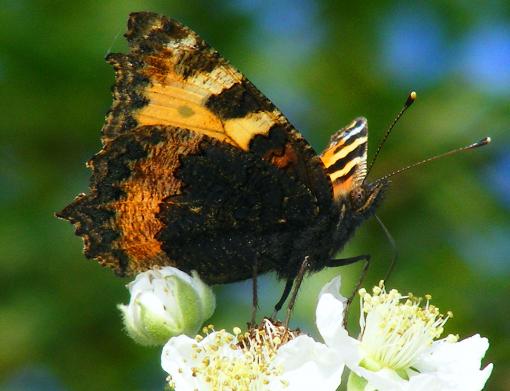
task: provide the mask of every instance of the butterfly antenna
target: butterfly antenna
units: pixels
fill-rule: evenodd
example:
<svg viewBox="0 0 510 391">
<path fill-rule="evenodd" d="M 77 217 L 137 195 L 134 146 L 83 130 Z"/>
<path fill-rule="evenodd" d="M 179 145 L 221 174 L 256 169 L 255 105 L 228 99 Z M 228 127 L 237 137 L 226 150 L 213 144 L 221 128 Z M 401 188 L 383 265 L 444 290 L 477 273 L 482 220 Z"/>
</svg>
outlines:
<svg viewBox="0 0 510 391">
<path fill-rule="evenodd" d="M 411 91 L 408 96 L 404 105 L 400 111 L 396 116 L 393 121 L 388 128 L 385 134 L 379 144 L 375 154 L 372 159 L 368 167 L 367 173 L 365 177 L 367 177 L 375 162 L 382 148 L 390 134 L 392 130 L 396 124 L 408 108 L 413 104 L 417 97 L 416 91 Z"/>
<path fill-rule="evenodd" d="M 479 141 L 466 146 L 462 147 L 434 156 L 428 158 L 409 165 L 392 172 L 388 174 L 377 180 L 377 182 L 386 180 L 391 177 L 401 173 L 415 167 L 449 156 L 461 152 L 474 149 L 480 147 L 484 146 L 490 143 L 492 138 L 487 137 Z"/>
<path fill-rule="evenodd" d="M 398 257 L 398 249 L 396 245 L 396 243 L 393 237 L 385 225 L 382 221 L 377 214 L 375 215 L 374 215 L 378 223 L 382 229 L 392 249 L 392 258 L 389 266 L 384 278 L 385 284 L 388 281 L 396 265 L 396 264 Z"/>
<path fill-rule="evenodd" d="M 112 51 L 113 47 L 121 34 L 121 30 L 120 27 L 117 33 L 114 37 L 109 48 L 107 50 L 105 54 L 104 58 L 108 57 L 108 55 L 110 55 Z"/>
</svg>

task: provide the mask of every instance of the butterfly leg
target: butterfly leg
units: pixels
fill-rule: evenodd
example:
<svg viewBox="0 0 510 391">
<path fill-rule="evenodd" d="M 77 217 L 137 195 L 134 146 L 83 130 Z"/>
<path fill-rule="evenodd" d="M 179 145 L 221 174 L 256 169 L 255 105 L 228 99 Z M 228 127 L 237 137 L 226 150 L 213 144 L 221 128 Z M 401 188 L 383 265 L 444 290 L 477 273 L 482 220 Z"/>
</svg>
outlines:
<svg viewBox="0 0 510 391">
<path fill-rule="evenodd" d="M 251 326 L 255 327 L 256 323 L 256 318 L 258 307 L 258 286 L 257 282 L 258 274 L 258 262 L 255 258 L 255 260 L 253 264 L 252 285 L 252 305 Z"/>
<path fill-rule="evenodd" d="M 366 275 L 367 274 L 370 262 L 370 255 L 367 254 L 358 256 L 346 258 L 330 260 L 327 264 L 328 267 L 333 267 L 344 266 L 352 264 L 361 261 L 365 262 L 359 278 L 357 283 L 352 293 L 346 302 L 345 306 L 343 323 L 345 328 L 347 324 L 348 312 L 351 304 L 356 294 L 360 288 Z"/>
<path fill-rule="evenodd" d="M 294 278 L 288 278 L 285 285 L 284 290 L 280 299 L 274 307 L 274 311 L 272 315 L 272 319 L 276 321 L 276 318 L 277 314 L 282 307 L 284 303 L 288 297 L 291 291 L 294 282 Z"/>
<path fill-rule="evenodd" d="M 309 258 L 307 255 L 302 263 L 297 275 L 296 276 L 295 281 L 289 301 L 287 309 L 287 315 L 284 324 L 285 327 L 289 327 L 288 326 L 290 319 L 296 300 L 299 289 L 304 277 L 306 272 L 310 267 L 310 263 Z"/>
</svg>

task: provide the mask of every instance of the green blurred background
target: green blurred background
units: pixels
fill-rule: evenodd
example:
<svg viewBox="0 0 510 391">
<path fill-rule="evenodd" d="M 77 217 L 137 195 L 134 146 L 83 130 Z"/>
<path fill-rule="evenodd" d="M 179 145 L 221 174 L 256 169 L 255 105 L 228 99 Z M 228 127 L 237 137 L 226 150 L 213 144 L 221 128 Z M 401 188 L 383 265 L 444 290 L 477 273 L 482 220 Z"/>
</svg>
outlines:
<svg viewBox="0 0 510 391">
<path fill-rule="evenodd" d="M 494 142 L 488 147 L 430 164 L 395 178 L 379 215 L 396 240 L 401 259 L 389 284 L 405 292 L 430 293 L 439 307 L 456 313 L 445 330 L 465 337 L 477 333 L 489 338 L 491 346 L 484 363 L 496 363 L 486 390 L 510 390 L 510 217 L 510 3 L 505 0 L 474 3 L 466 0 L 415 2 L 402 1 L 352 2 L 297 0 L 265 2 L 258 0 L 226 1 L 84 1 L 0 0 L 0 363 L 0 390 L 162 390 L 165 376 L 159 365 L 160 349 L 137 347 L 122 331 L 116 304 L 129 301 L 125 282 L 82 256 L 82 241 L 74 235 L 71 225 L 52 216 L 87 187 L 89 174 L 83 163 L 100 149 L 99 132 L 111 99 L 112 69 L 102 60 L 108 52 L 126 50 L 123 34 L 129 12 L 150 9 L 178 19 L 195 29 L 273 100 L 319 152 L 326 144 L 330 134 L 359 115 L 369 118 L 372 154 L 386 127 L 412 88 L 418 90 L 418 100 L 399 124 L 384 149 L 371 177 L 381 176 L 405 164 L 491 135 Z M 374 261 L 365 285 L 369 287 L 384 276 L 392 250 L 375 220 L 367 221 L 341 255 L 372 254 Z M 330 278 L 341 271 L 349 290 L 359 272 L 360 264 L 327 271 L 306 279 L 292 324 L 316 335 L 313 314 L 318 290 Z M 250 312 L 250 283 L 216 287 L 219 308 L 212 321 L 219 328 L 245 324 Z M 270 275 L 261 280 L 262 312 L 268 315 L 283 286 Z M 357 308 L 350 319 L 355 330 Z"/>
</svg>

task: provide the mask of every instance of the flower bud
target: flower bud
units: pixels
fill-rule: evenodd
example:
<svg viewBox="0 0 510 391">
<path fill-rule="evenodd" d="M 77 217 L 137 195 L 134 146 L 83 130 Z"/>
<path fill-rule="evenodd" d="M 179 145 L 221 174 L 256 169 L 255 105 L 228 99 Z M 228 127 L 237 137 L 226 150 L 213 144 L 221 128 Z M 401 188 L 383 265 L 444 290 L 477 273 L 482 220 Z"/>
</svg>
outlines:
<svg viewBox="0 0 510 391">
<path fill-rule="evenodd" d="M 167 342 L 170 337 L 183 334 L 190 335 L 195 335 L 205 320 L 212 316 L 215 308 L 215 297 L 210 287 L 203 283 L 196 272 L 192 270 L 191 276 L 173 267 L 165 267 L 144 272 L 137 275 L 134 281 L 127 285 L 131 296 L 129 304 L 118 306 L 122 314 L 125 327 L 128 334 L 137 342 L 143 345 L 161 345 Z"/>
</svg>

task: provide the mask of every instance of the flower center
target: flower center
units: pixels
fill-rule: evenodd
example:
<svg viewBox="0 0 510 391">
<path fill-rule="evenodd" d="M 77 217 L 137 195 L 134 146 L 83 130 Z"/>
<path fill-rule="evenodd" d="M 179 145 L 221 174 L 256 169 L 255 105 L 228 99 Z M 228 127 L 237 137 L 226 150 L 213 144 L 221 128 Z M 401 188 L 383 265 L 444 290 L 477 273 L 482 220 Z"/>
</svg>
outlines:
<svg viewBox="0 0 510 391">
<path fill-rule="evenodd" d="M 432 342 L 442 334 L 444 324 L 453 315 L 449 312 L 446 316 L 441 314 L 436 306 L 430 305 L 431 295 L 426 295 L 424 300 L 411 294 L 404 296 L 394 289 L 386 292 L 383 281 L 373 288 L 372 295 L 363 289 L 359 291 L 361 307 L 361 347 L 365 353 L 366 358 L 362 363 L 367 369 L 376 370 L 383 368 L 389 368 L 397 371 L 406 370 L 412 366 L 417 356 L 430 346 Z"/>
<path fill-rule="evenodd" d="M 233 328 L 234 335 L 222 330 L 215 333 L 213 343 L 205 344 L 198 344 L 204 338 L 200 336 L 195 337 L 197 344 L 193 345 L 193 358 L 200 364 L 192 368 L 192 374 L 205 380 L 212 390 L 220 390 L 225 391 L 229 390 L 250 391 L 267 390 L 271 379 L 280 376 L 283 370 L 272 363 L 279 347 L 297 336 L 300 332 L 288 330 L 278 322 L 273 323 L 268 319 L 264 319 L 258 327 L 250 329 L 244 333 L 237 327 Z M 204 329 L 204 334 L 213 330 L 212 325 Z M 284 386 L 284 381 L 280 380 Z"/>
</svg>

